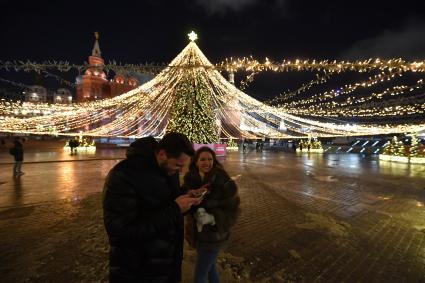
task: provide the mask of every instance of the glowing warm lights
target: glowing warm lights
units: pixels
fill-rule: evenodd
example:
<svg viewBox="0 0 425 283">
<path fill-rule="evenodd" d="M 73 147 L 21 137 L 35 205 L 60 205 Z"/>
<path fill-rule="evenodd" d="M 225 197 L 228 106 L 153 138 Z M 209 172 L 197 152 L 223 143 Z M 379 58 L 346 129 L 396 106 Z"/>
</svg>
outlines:
<svg viewBox="0 0 425 283">
<path fill-rule="evenodd" d="M 284 61 L 278 65 L 267 58 L 264 63 L 251 59 L 231 59 L 216 66 L 212 65 L 194 42 L 197 37 L 193 31 L 188 35 L 191 41 L 173 61 L 159 72 L 154 79 L 127 93 L 110 99 L 67 105 L 36 103 L 22 103 L 3 101 L 0 105 L 0 128 L 2 132 L 64 135 L 79 136 L 81 131 L 84 136 L 99 136 L 138 137 L 150 135 L 161 137 L 166 131 L 179 129 L 189 135 L 192 140 L 202 142 L 214 142 L 220 137 L 235 138 L 256 138 L 265 136 L 274 138 L 305 137 L 310 134 L 316 137 L 352 136 L 415 132 L 425 131 L 425 124 L 411 125 L 402 124 L 390 125 L 349 125 L 338 123 L 327 123 L 299 116 L 370 116 L 375 117 L 379 116 L 421 114 L 425 111 L 425 103 L 381 104 L 377 107 L 371 104 L 385 98 L 413 94 L 423 89 L 424 84 L 421 79 L 414 85 L 400 85 L 389 88 L 381 92 L 373 92 L 367 96 L 358 97 L 353 94 L 357 89 L 365 89 L 400 76 L 406 72 L 425 72 L 424 62 L 406 62 L 400 59 L 392 60 L 371 60 L 350 62 L 304 60 Z M 274 98 L 266 104 L 255 99 L 240 90 L 222 76 L 218 70 L 225 70 L 230 72 L 245 71 L 249 72 L 252 80 L 256 74 L 265 71 L 283 72 L 290 71 L 314 71 L 318 73 L 315 79 L 296 90 Z M 310 95 L 308 98 L 287 102 L 287 99 L 292 98 L 316 85 L 324 83 L 334 75 L 348 70 L 357 72 L 380 71 L 365 80 L 336 89 Z M 158 70 L 159 66 L 139 65 L 131 65 L 128 70 Z M 76 67 L 60 63 L 63 69 Z M 5 68 L 5 64 L 0 61 L 0 69 Z M 30 69 L 39 65 L 25 65 Z M 337 103 L 334 99 L 344 99 Z M 364 107 L 368 102 L 372 106 Z"/>
<path fill-rule="evenodd" d="M 373 70 L 377 70 L 393 72 L 400 71 L 425 72 L 425 61 L 417 62 L 407 62 L 401 59 L 391 59 L 387 60 L 375 59 L 370 59 L 362 61 L 335 61 L 324 60 L 320 61 L 312 60 L 284 60 L 280 63 L 273 62 L 266 58 L 263 64 L 257 60 L 252 58 L 245 58 L 240 59 L 232 57 L 217 65 L 217 67 L 225 70 L 234 72 L 241 71 L 249 72 L 250 71 L 276 71 L 280 72 L 295 71 L 325 71 L 333 73 L 339 73 L 345 71 L 367 72 Z"/>
<path fill-rule="evenodd" d="M 281 63 L 272 62 L 266 57 L 264 62 L 251 58 L 230 58 L 217 66 L 233 73 L 239 71 L 249 72 L 246 79 L 241 82 L 241 89 L 245 88 L 254 80 L 255 76 L 262 72 L 282 72 L 297 71 L 318 72 L 315 79 L 294 90 L 283 93 L 263 102 L 267 104 L 276 106 L 284 112 L 309 117 L 403 117 L 423 115 L 425 111 L 423 78 L 413 85 L 395 85 L 378 92 L 369 90 L 400 77 L 408 73 L 414 73 L 421 74 L 425 72 L 425 62 L 407 62 L 401 59 L 392 59 L 388 60 L 376 59 L 350 62 L 346 61 L 285 60 Z M 364 80 L 322 92 L 312 92 L 311 88 L 316 85 L 323 84 L 336 75 L 345 72 L 367 73 L 376 71 L 380 72 Z"/>
<path fill-rule="evenodd" d="M 190 40 L 191 41 L 193 42 L 197 40 L 198 38 L 197 34 L 193 31 L 190 31 L 192 32 L 188 34 L 188 36 Z"/>
<path fill-rule="evenodd" d="M 420 164 L 425 164 L 425 146 L 419 142 L 418 136 L 414 133 L 407 136 L 411 136 L 410 145 L 405 145 L 402 141 L 398 140 L 395 135 L 392 140 L 385 145 L 383 153 L 379 155 L 379 159 L 385 161 L 391 161 L 403 163 Z"/>
</svg>

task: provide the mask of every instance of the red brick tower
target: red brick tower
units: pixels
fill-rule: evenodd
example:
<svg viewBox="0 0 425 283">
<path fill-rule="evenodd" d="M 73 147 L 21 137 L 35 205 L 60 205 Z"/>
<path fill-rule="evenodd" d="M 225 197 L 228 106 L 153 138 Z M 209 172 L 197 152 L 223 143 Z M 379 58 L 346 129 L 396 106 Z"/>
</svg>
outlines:
<svg viewBox="0 0 425 283">
<path fill-rule="evenodd" d="M 99 45 L 99 33 L 95 31 L 95 36 L 96 40 L 92 51 L 92 55 L 89 58 L 89 66 L 81 80 L 77 81 L 77 102 L 90 101 L 110 97 L 110 86 L 105 73 L 103 72 L 104 61 L 101 56 Z"/>
</svg>

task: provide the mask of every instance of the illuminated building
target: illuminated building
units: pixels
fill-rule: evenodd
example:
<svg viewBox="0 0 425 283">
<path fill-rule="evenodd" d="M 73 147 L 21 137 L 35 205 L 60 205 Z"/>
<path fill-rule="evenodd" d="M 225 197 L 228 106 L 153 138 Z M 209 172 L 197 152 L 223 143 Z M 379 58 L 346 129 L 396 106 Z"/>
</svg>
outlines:
<svg viewBox="0 0 425 283">
<path fill-rule="evenodd" d="M 88 57 L 89 66 L 85 72 L 84 75 L 77 77 L 76 82 L 77 102 L 90 101 L 114 97 L 127 92 L 139 86 L 139 80 L 135 77 L 131 76 L 129 77 L 122 74 L 116 74 L 114 78 L 109 81 L 103 69 L 105 64 L 101 54 L 99 43 L 99 35 L 96 31 L 95 36 L 96 40 L 92 51 L 92 55 Z"/>
</svg>

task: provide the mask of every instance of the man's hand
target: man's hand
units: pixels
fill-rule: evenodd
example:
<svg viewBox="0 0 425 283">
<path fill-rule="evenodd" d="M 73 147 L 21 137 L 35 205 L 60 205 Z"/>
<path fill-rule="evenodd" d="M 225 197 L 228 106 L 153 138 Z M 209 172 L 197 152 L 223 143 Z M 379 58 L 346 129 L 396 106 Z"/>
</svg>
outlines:
<svg viewBox="0 0 425 283">
<path fill-rule="evenodd" d="M 182 195 L 175 199 L 175 201 L 178 205 L 180 208 L 181 213 L 184 213 L 190 209 L 192 205 L 198 205 L 202 200 L 198 198 L 192 197 L 191 195 L 187 194 L 183 195 Z"/>
</svg>

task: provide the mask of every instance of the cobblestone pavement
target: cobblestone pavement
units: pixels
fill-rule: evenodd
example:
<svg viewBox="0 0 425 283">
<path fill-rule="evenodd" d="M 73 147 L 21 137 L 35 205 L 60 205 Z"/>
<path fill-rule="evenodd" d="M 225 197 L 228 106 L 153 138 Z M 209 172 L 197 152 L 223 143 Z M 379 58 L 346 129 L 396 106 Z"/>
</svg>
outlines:
<svg viewBox="0 0 425 283">
<path fill-rule="evenodd" d="M 0 153 L 0 190 L 0 208 L 28 205 L 56 201 L 60 199 L 77 200 L 84 197 L 89 194 L 98 192 L 102 190 L 103 181 L 110 169 L 125 156 L 125 150 L 121 149 L 114 150 L 99 150 L 95 153 L 86 153 L 82 152 L 72 156 L 68 153 L 61 150 L 36 152 L 25 152 L 25 161 L 21 169 L 26 173 L 19 178 L 12 178 L 12 174 L 13 162 L 11 162 L 12 158 L 5 153 Z"/>
<path fill-rule="evenodd" d="M 231 153 L 223 162 L 231 175 L 243 174 L 238 184 L 242 201 L 242 215 L 234 229 L 232 242 L 226 253 L 220 257 L 220 265 L 226 278 L 223 282 L 254 282 L 425 282 L 425 166 L 381 162 L 375 158 L 352 154 L 330 155 L 298 155 L 279 152 Z M 118 160 L 99 160 L 111 155 L 98 153 L 97 160 L 24 164 L 25 175 L 15 179 L 10 176 L 11 164 L 0 164 L 0 272 L 6 279 L 21 282 L 25 281 L 52 282 L 60 276 L 61 282 L 82 281 L 92 281 L 105 278 L 107 246 L 101 220 L 100 195 L 105 175 Z M 193 260 L 193 254 L 186 254 L 186 274 Z M 114 153 L 113 158 L 121 158 L 121 153 Z"/>
<path fill-rule="evenodd" d="M 252 263 L 251 277 L 258 280 L 275 275 L 296 281 L 313 282 L 425 282 L 425 211 L 423 206 L 425 197 L 425 166 L 413 166 L 384 162 L 356 155 L 297 155 L 269 153 L 248 153 L 241 161 L 228 159 L 227 166 L 233 172 L 243 172 L 240 188 L 243 212 L 242 216 L 235 230 L 233 243 L 229 249 L 231 253 L 249 259 Z"/>
</svg>

